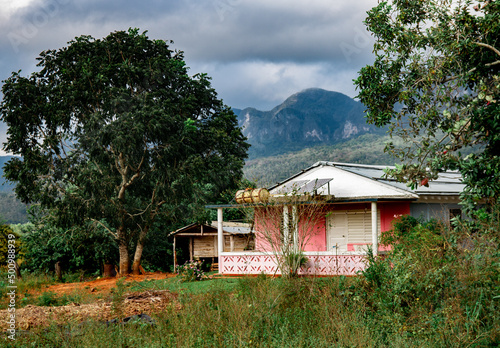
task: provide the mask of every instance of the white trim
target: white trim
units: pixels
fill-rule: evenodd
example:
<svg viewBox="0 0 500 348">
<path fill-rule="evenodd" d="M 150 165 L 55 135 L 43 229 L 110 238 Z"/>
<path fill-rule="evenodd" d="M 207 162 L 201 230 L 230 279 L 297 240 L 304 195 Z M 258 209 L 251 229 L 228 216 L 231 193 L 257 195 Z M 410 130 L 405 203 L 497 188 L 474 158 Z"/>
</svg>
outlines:
<svg viewBox="0 0 500 348">
<path fill-rule="evenodd" d="M 377 202 L 372 202 L 371 205 L 371 214 L 372 234 L 372 251 L 374 256 L 378 256 L 378 219 L 377 206 Z"/>
<path fill-rule="evenodd" d="M 218 253 L 219 257 L 224 250 L 223 248 L 224 244 L 223 227 L 223 208 L 217 208 L 217 219 L 218 217 L 217 223 L 218 231 L 217 235 L 217 239 Z"/>
</svg>

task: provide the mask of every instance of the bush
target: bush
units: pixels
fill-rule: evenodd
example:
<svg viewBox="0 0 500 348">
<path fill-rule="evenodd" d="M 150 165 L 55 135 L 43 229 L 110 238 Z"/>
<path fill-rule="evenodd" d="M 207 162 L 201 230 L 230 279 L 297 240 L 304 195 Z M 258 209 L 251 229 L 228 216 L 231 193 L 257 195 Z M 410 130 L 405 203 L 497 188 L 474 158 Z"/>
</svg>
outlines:
<svg viewBox="0 0 500 348">
<path fill-rule="evenodd" d="M 25 267 L 30 271 L 40 270 L 46 272 L 53 271 L 57 261 L 61 262 L 64 272 L 75 272 L 79 270 L 83 270 L 89 273 L 93 273 L 100 272 L 102 265 L 106 262 L 113 262 L 117 260 L 118 254 L 116 244 L 110 234 L 102 230 L 92 228 L 88 226 L 82 227 L 77 227 L 67 230 L 55 227 L 49 224 L 40 225 L 22 237 L 26 252 L 25 258 L 26 262 Z"/>
<path fill-rule="evenodd" d="M 486 230 L 473 233 L 465 227 L 458 229 L 452 229 L 434 220 L 426 222 L 405 216 L 394 223 L 394 230 L 383 233 L 382 243 L 392 245 L 392 249 L 386 257 L 376 257 L 368 255 L 369 266 L 359 279 L 358 295 L 362 296 L 370 309 L 368 312 L 374 326 L 385 337 L 404 337 L 426 345 L 433 341 L 436 346 L 464 346 L 474 342 L 478 345 L 487 345 L 500 340 L 500 323 L 498 294 L 500 290 L 500 253 L 498 249 L 500 232 L 500 227 L 493 234 L 491 227 Z"/>
<path fill-rule="evenodd" d="M 204 280 L 209 278 L 203 270 L 203 262 L 201 261 L 191 260 L 182 265 L 177 266 L 176 273 L 181 277 L 181 281 L 184 282 L 199 281 Z"/>
</svg>

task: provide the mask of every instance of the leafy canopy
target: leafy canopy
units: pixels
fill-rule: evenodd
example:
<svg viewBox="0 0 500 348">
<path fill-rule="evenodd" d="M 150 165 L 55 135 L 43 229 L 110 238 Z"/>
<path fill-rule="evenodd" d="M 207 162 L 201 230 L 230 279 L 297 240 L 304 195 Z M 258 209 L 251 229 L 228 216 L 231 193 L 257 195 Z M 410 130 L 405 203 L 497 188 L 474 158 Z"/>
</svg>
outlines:
<svg viewBox="0 0 500 348">
<path fill-rule="evenodd" d="M 391 143 L 385 148 L 406 164 L 389 173 L 397 178 L 408 182 L 413 187 L 425 183 L 427 179 L 435 179 L 438 172 L 449 169 L 461 171 L 466 187 L 462 198 L 467 204 L 466 209 L 471 210 L 478 201 L 485 200 L 490 204 L 497 204 L 500 196 L 500 18 L 500 5 L 499 1 L 395 0 L 381 2 L 369 12 L 365 24 L 376 40 L 374 47 L 375 63 L 361 69 L 359 76 L 355 82 L 359 90 L 360 101 L 366 105 L 368 122 L 379 126 L 390 125 L 390 134 L 402 138 L 406 144 L 398 147 Z"/>
<path fill-rule="evenodd" d="M 151 40 L 137 29 L 117 31 L 100 40 L 87 36 L 77 37 L 64 48 L 42 52 L 38 59 L 40 71 L 23 78 L 18 71 L 5 81 L 2 89 L 4 97 L 0 106 L 0 117 L 8 126 L 8 139 L 3 150 L 22 156 L 11 160 L 5 166 L 5 176 L 16 184 L 15 193 L 23 202 L 39 202 L 45 208 L 51 209 L 57 218 L 56 225 L 69 228 L 76 224 L 83 226 L 84 221 L 92 221 L 112 234 L 121 246 L 120 258 L 126 258 L 124 249 L 133 236 L 141 246 L 148 230 L 159 215 L 163 219 L 182 219 L 199 210 L 200 203 L 235 185 L 241 177 L 243 163 L 248 147 L 232 111 L 220 101 L 205 74 L 188 75 L 182 52 L 171 50 L 164 40 Z M 142 246 L 136 250 L 136 257 L 142 253 Z"/>
</svg>

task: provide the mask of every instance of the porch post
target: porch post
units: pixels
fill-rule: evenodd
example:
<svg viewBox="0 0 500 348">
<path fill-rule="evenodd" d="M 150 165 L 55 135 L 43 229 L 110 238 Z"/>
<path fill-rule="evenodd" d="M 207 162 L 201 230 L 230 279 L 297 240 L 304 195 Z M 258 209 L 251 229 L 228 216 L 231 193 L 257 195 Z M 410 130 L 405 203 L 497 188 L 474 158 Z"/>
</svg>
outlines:
<svg viewBox="0 0 500 348">
<path fill-rule="evenodd" d="M 378 222 L 377 211 L 377 202 L 375 201 L 376 202 L 371 202 L 371 209 L 372 237 L 372 241 L 373 255 L 376 256 L 378 255 L 378 225 L 377 220 Z"/>
<path fill-rule="evenodd" d="M 292 227 L 293 239 L 293 250 L 294 252 L 298 252 L 299 248 L 298 241 L 299 243 L 298 226 L 298 219 L 297 206 L 295 205 L 293 206 L 292 207 L 292 223 L 293 229 Z"/>
<path fill-rule="evenodd" d="M 287 248 L 289 244 L 290 233 L 289 226 L 289 218 L 288 207 L 289 206 L 285 205 L 283 207 L 283 248 Z"/>
<path fill-rule="evenodd" d="M 218 245 L 217 243 L 218 251 L 218 256 L 219 270 L 221 270 L 221 263 L 222 259 L 221 258 L 221 254 L 223 251 L 224 240 L 223 231 L 223 208 L 219 207 L 218 209 L 217 207 L 217 229 L 218 227 L 217 234 L 217 239 Z"/>
<path fill-rule="evenodd" d="M 193 246 L 194 242 L 193 244 L 193 237 L 190 237 L 189 240 L 189 249 L 190 257 L 190 261 L 193 261 L 194 260 L 194 256 L 192 255 L 194 255 Z"/>
</svg>

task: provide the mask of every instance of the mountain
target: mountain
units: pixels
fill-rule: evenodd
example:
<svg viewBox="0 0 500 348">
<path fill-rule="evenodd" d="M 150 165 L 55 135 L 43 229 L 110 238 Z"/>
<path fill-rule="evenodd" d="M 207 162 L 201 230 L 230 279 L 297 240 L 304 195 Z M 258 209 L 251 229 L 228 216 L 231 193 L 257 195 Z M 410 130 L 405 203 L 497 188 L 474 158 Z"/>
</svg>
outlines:
<svg viewBox="0 0 500 348">
<path fill-rule="evenodd" d="M 318 145 L 334 144 L 366 133 L 381 132 L 374 127 L 367 124 L 364 117 L 365 107 L 359 102 L 341 93 L 329 91 L 317 88 L 311 88 L 292 95 L 281 104 L 269 111 L 261 111 L 254 108 L 249 108 L 234 111 L 238 116 L 238 123 L 251 146 L 249 153 L 249 159 L 254 159 L 260 157 L 280 154 L 292 151 L 301 150 L 307 147 Z"/>
<path fill-rule="evenodd" d="M 5 163 L 9 161 L 12 157 L 13 156 L 0 156 L 0 192 L 5 192 L 9 193 L 13 191 L 14 185 L 11 183 L 7 182 L 5 178 L 3 176 L 3 167 Z"/>
<path fill-rule="evenodd" d="M 28 221 L 27 214 L 27 206 L 19 201 L 15 196 L 14 191 L 13 193 L 14 185 L 7 182 L 3 176 L 3 167 L 6 162 L 12 158 L 12 156 L 0 156 L 0 224 L 5 223 L 9 224 L 24 223 Z"/>
</svg>

